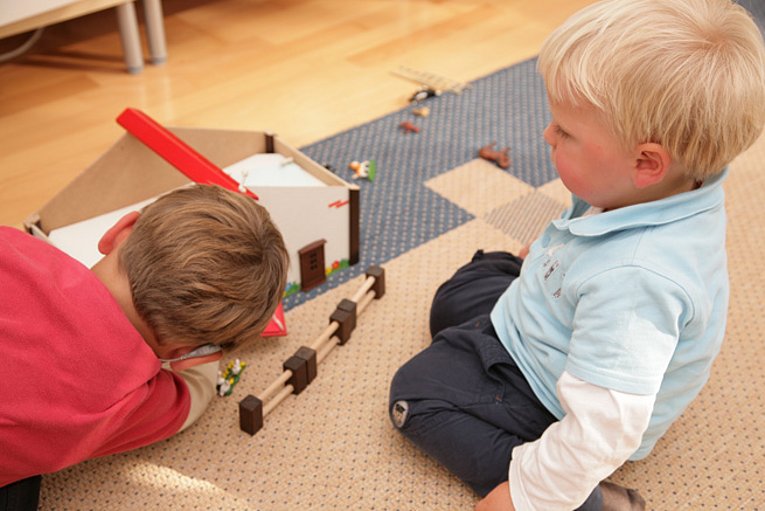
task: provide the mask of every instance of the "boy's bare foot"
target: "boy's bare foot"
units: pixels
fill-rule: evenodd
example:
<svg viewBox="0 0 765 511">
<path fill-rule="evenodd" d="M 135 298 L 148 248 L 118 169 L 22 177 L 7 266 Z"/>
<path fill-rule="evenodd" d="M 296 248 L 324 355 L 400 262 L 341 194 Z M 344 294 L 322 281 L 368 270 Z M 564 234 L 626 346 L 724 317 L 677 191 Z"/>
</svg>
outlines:
<svg viewBox="0 0 765 511">
<path fill-rule="evenodd" d="M 637 490 L 625 488 L 607 481 L 602 481 L 599 486 L 601 490 L 603 506 L 603 511 L 644 511 L 646 508 L 645 500 L 641 497 Z"/>
</svg>

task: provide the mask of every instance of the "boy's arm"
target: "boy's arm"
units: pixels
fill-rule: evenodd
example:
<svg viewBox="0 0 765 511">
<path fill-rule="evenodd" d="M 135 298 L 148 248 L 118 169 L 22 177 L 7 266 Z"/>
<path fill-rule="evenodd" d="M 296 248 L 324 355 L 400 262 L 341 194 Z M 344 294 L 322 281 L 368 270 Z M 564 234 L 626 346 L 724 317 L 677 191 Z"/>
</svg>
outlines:
<svg viewBox="0 0 765 511">
<path fill-rule="evenodd" d="M 550 426 L 539 440 L 516 447 L 513 451 L 509 471 L 510 491 L 515 508 L 520 511 L 533 510 L 571 510 L 582 504 L 597 485 L 625 462 L 639 446 L 650 419 L 655 399 L 655 395 L 637 395 L 620 392 L 593 385 L 564 372 L 558 382 L 558 393 L 566 415 L 562 420 Z"/>
<path fill-rule="evenodd" d="M 216 391 L 216 384 L 219 367 L 219 359 L 214 361 L 196 365 L 192 367 L 178 371 L 177 374 L 181 376 L 188 387 L 190 398 L 190 406 L 189 413 L 179 432 L 184 430 L 196 421 L 203 413 L 215 395 Z"/>
</svg>

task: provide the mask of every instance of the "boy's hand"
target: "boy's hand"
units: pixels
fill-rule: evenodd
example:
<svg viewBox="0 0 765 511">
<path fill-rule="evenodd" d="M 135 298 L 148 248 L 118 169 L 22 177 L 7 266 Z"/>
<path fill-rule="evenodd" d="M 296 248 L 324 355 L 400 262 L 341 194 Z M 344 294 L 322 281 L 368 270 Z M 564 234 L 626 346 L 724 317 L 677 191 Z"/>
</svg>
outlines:
<svg viewBox="0 0 765 511">
<path fill-rule="evenodd" d="M 483 499 L 475 506 L 475 511 L 515 511 L 511 498 L 509 484 L 507 481 L 496 487 Z"/>
<path fill-rule="evenodd" d="M 530 244 L 525 244 L 520 250 L 517 255 L 517 257 L 521 259 L 525 259 L 529 252 L 530 248 Z"/>
</svg>

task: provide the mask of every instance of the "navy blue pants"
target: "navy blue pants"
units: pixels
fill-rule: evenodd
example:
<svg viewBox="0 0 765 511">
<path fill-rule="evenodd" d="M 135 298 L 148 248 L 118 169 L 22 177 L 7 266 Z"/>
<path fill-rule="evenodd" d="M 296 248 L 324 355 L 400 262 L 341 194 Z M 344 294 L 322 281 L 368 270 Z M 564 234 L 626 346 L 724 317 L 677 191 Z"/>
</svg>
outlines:
<svg viewBox="0 0 765 511">
<path fill-rule="evenodd" d="M 410 440 L 473 488 L 478 495 L 484 496 L 507 478 L 512 449 L 521 444 L 538 439 L 547 428 L 557 420 L 537 398 L 514 361 L 500 342 L 489 318 L 489 314 L 499 297 L 519 274 L 522 260 L 509 253 L 500 252 L 484 253 L 479 250 L 468 264 L 459 269 L 454 276 L 438 288 L 431 309 L 430 326 L 433 343 L 399 369 L 392 381 L 390 395 L 390 416 L 395 426 Z M 580 510 L 600 511 L 602 507 L 600 491 L 596 488 Z"/>
<path fill-rule="evenodd" d="M 38 508 L 41 480 L 41 476 L 35 476 L 15 482 L 0 488 L 0 511 L 33 511 Z"/>
</svg>

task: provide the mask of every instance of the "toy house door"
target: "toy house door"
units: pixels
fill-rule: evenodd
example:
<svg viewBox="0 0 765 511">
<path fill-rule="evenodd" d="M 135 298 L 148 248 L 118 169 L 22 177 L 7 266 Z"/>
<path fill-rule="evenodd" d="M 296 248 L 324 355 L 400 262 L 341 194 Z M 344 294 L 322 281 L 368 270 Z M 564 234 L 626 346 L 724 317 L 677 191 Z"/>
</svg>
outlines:
<svg viewBox="0 0 765 511">
<path fill-rule="evenodd" d="M 300 263 L 301 285 L 301 290 L 306 291 L 322 283 L 326 280 L 324 251 L 325 239 L 320 239 L 304 247 L 298 251 Z"/>
</svg>

